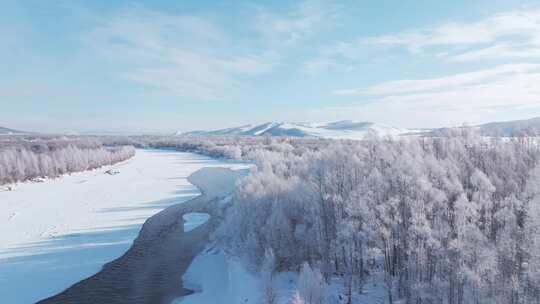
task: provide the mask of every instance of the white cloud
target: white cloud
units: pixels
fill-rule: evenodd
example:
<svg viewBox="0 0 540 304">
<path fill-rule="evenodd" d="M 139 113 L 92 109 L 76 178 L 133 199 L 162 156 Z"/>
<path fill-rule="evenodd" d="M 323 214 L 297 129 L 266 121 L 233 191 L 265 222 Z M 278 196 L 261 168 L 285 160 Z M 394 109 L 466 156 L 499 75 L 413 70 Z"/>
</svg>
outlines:
<svg viewBox="0 0 540 304">
<path fill-rule="evenodd" d="M 537 84 L 540 80 L 540 64 L 516 64 L 514 65 L 503 65 L 488 69 L 431 79 L 390 81 L 362 89 L 345 89 L 334 92 L 336 94 L 357 96 L 364 100 L 363 104 L 341 107 L 333 107 L 321 109 L 322 112 L 340 114 L 347 116 L 354 115 L 358 118 L 387 122 L 402 125 L 432 125 L 459 124 L 465 122 L 479 122 L 484 121 L 489 117 L 500 116 L 513 113 L 528 113 L 529 116 L 533 115 L 531 109 L 540 115 L 540 88 Z"/>
<path fill-rule="evenodd" d="M 336 8 L 321 1 L 302 1 L 286 12 L 277 12 L 264 7 L 256 7 L 253 19 L 244 20 L 249 28 L 255 30 L 243 38 L 228 32 L 227 27 L 213 23 L 210 19 L 192 16 L 179 16 L 148 10 L 140 6 L 135 6 L 104 21 L 101 26 L 93 30 L 85 39 L 90 46 L 117 63 L 124 63 L 125 70 L 120 74 L 123 78 L 145 86 L 151 94 L 167 94 L 191 99 L 204 100 L 231 99 L 249 79 L 270 72 L 279 62 L 285 58 L 297 43 L 307 40 L 323 28 L 332 26 L 338 12 Z"/>
<path fill-rule="evenodd" d="M 519 11 L 514 11 L 494 15 L 475 22 L 458 22 L 448 23 L 428 29 L 413 31 L 367 38 L 363 41 L 373 44 L 385 44 L 404 45 L 413 49 L 423 48 L 428 46 L 443 45 L 461 45 L 490 43 L 494 41 L 512 36 L 518 37 L 529 40 L 536 43 L 540 43 L 540 10 Z"/>
<path fill-rule="evenodd" d="M 242 48 L 242 41 L 233 41 L 227 33 L 207 19 L 190 16 L 176 16 L 163 13 L 150 11 L 137 7 L 109 19 L 89 34 L 85 39 L 95 49 L 116 62 L 124 63 L 125 71 L 121 74 L 124 78 L 149 87 L 155 93 L 163 93 L 193 99 L 213 100 L 222 99 L 236 87 L 240 86 L 244 77 L 256 76 L 270 71 L 274 63 L 274 58 L 261 50 Z"/>
<path fill-rule="evenodd" d="M 332 92 L 336 95 L 346 96 L 359 95 L 391 95 L 435 91 L 441 91 L 461 88 L 485 84 L 486 82 L 493 81 L 505 77 L 533 72 L 540 72 L 540 64 L 509 64 L 497 66 L 493 68 L 430 79 L 406 80 L 389 81 L 363 89 L 342 89 Z"/>
<path fill-rule="evenodd" d="M 455 62 L 476 61 L 490 59 L 540 58 L 540 9 L 531 9 L 501 13 L 473 22 L 456 22 L 444 24 L 430 28 L 380 36 L 366 38 L 362 41 L 367 44 L 384 45 L 395 45 L 405 47 L 414 53 L 424 51 L 430 47 L 442 46 L 451 48 L 442 57 Z"/>
<path fill-rule="evenodd" d="M 452 22 L 421 29 L 417 29 L 377 36 L 367 37 L 358 37 L 345 41 L 341 41 L 321 47 L 317 56 L 304 63 L 305 72 L 315 73 L 334 67 L 348 67 L 373 56 L 365 55 L 377 46 L 394 46 L 408 50 L 411 55 L 431 55 L 435 58 L 447 60 L 453 62 L 476 62 L 485 60 L 532 59 L 540 59 L 540 9 L 531 9 L 506 12 L 486 17 L 477 21 L 469 22 Z M 446 48 L 442 52 L 440 48 Z"/>
<path fill-rule="evenodd" d="M 256 28 L 260 31 L 267 40 L 273 44 L 293 44 L 307 39 L 318 32 L 322 28 L 332 26 L 339 16 L 339 10 L 335 7 L 323 1 L 303 1 L 289 11 L 278 13 L 270 11 L 265 8 L 259 8 L 257 16 Z"/>
<path fill-rule="evenodd" d="M 443 55 L 442 57 L 448 57 L 449 60 L 453 62 L 472 62 L 487 59 L 499 58 L 500 59 L 535 59 L 540 58 L 540 46 L 531 45 L 515 46 L 508 43 L 499 43 L 501 44 L 496 44 L 483 48 L 476 49 L 451 56 L 447 56 L 450 54 Z"/>
<path fill-rule="evenodd" d="M 439 126 L 451 124 L 456 125 L 464 122 L 477 123 L 492 119 L 509 119 L 540 115 L 540 88 L 536 85 L 540 80 L 540 8 L 526 11 L 515 11 L 493 15 L 474 22 L 454 22 L 423 29 L 408 31 L 373 37 L 360 37 L 353 40 L 324 47 L 313 61 L 321 60 L 328 63 L 323 68 L 356 63 L 364 57 L 366 48 L 374 48 L 378 45 L 395 46 L 409 51 L 410 55 L 425 59 L 427 55 L 439 60 L 445 60 L 455 63 L 481 63 L 484 68 L 440 77 L 425 79 L 411 79 L 388 81 L 366 87 L 337 89 L 333 91 L 333 95 L 359 99 L 354 105 L 327 107 L 315 111 L 322 115 L 349 117 L 409 126 Z"/>
</svg>

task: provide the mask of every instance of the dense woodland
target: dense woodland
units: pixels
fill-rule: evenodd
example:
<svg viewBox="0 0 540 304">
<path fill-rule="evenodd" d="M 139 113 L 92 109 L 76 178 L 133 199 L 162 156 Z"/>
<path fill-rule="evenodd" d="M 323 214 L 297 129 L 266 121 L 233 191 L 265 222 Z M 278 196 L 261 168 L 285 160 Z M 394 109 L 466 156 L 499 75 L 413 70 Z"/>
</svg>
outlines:
<svg viewBox="0 0 540 304">
<path fill-rule="evenodd" d="M 374 137 L 363 141 L 339 141 L 281 138 L 180 137 L 131 139 L 152 147 L 176 149 L 201 153 L 211 156 L 246 160 L 255 162 L 257 169 L 238 183 L 234 201 L 217 233 L 217 240 L 232 254 L 242 257 L 254 268 L 260 270 L 266 282 L 263 294 L 265 303 L 275 303 L 276 296 L 272 286 L 272 274 L 277 271 L 292 270 L 301 272 L 297 291 L 291 303 L 327 303 L 320 291 L 333 278 L 341 278 L 345 284 L 348 297 L 361 292 L 366 281 L 376 279 L 386 287 L 388 303 L 443 304 L 477 304 L 484 303 L 517 304 L 540 303 L 540 149 L 536 139 L 528 137 L 492 138 L 481 137 L 465 128 L 456 134 L 395 140 Z"/>
<path fill-rule="evenodd" d="M 105 146 L 98 140 L 94 138 L 35 138 L 13 137 L 0 140 L 0 184 L 19 182 L 38 178 L 57 177 L 64 174 L 94 169 L 106 165 L 111 165 L 130 158 L 136 153 L 132 146 L 117 146 L 111 147 Z"/>
<path fill-rule="evenodd" d="M 163 148 L 202 153 L 210 156 L 246 160 L 256 164 L 256 169 L 238 183 L 233 202 L 227 210 L 224 222 L 216 233 L 216 239 L 226 251 L 243 258 L 252 268 L 261 272 L 265 282 L 263 293 L 265 303 L 276 303 L 276 293 L 272 283 L 276 271 L 294 270 L 300 273 L 297 291 L 290 303 L 327 304 L 324 291 L 329 280 L 339 278 L 346 285 L 346 298 L 361 292 L 369 280 L 375 280 L 386 286 L 388 303 L 429 304 L 479 304 L 483 303 L 516 304 L 540 303 L 540 149 L 536 139 L 525 137 L 501 138 L 484 138 L 464 129 L 460 133 L 437 137 L 416 137 L 397 140 L 373 137 L 360 141 L 278 138 L 236 138 L 156 137 L 104 138 L 93 146 L 81 146 L 77 144 L 14 147 L 3 148 L 0 153 L 0 180 L 55 175 L 97 166 L 105 159 L 110 163 L 129 157 L 134 150 L 127 148 L 107 148 L 99 145 L 106 145 Z M 50 163 L 51 167 L 37 164 Z"/>
<path fill-rule="evenodd" d="M 108 137 L 100 138 L 101 141 L 109 145 L 132 145 L 141 148 L 170 149 L 181 151 L 197 153 L 216 158 L 223 158 L 237 160 L 246 160 L 250 161 L 254 159 L 256 154 L 262 151 L 280 151 L 286 147 L 295 149 L 295 153 L 300 154 L 310 150 L 317 150 L 332 144 L 336 141 L 332 140 L 313 138 L 291 137 L 272 137 L 250 136 L 210 136 L 206 137 L 186 136 L 133 136 L 131 137 Z"/>
<path fill-rule="evenodd" d="M 241 157 L 255 162 L 258 169 L 239 183 L 233 205 L 229 208 L 225 222 L 218 232 L 218 238 L 227 249 L 268 274 L 269 264 L 274 266 L 272 271 L 299 270 L 307 282 L 295 297 L 293 303 L 325 303 L 322 297 L 304 296 L 323 287 L 316 278 L 318 270 L 327 281 L 334 277 L 343 278 L 348 296 L 361 291 L 364 284 L 375 276 L 386 286 L 388 302 L 457 304 L 474 303 L 540 303 L 540 151 L 535 139 L 525 138 L 482 138 L 466 131 L 458 135 L 434 138 L 413 138 L 398 140 L 372 138 L 364 141 L 339 141 L 306 147 L 299 141 L 260 142 L 237 146 L 243 153 Z M 268 296 L 266 302 L 273 303 L 273 296 Z M 266 288 L 266 295 L 272 295 L 271 288 Z"/>
</svg>

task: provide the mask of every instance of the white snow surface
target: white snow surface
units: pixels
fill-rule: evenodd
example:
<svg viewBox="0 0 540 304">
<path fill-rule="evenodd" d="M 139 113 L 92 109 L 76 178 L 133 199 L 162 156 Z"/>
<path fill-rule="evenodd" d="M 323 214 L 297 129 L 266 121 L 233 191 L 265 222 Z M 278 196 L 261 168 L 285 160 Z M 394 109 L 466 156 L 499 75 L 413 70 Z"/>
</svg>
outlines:
<svg viewBox="0 0 540 304">
<path fill-rule="evenodd" d="M 196 185 L 205 185 L 200 187 L 204 189 L 205 194 L 211 197 L 215 197 L 226 196 L 234 191 L 237 178 L 245 176 L 250 171 L 246 170 L 239 170 L 231 171 L 225 168 L 211 168 L 207 167 L 196 171 L 190 176 L 189 180 Z M 236 178 L 231 178 L 231 173 L 236 174 Z M 248 164 L 241 168 L 248 168 Z"/>
<path fill-rule="evenodd" d="M 349 120 L 351 121 L 342 121 L 325 124 L 317 123 L 283 123 L 279 128 L 286 129 L 296 129 L 301 131 L 310 136 L 314 137 L 338 139 L 345 139 L 362 140 L 371 132 L 379 136 L 384 136 L 397 137 L 405 134 L 418 132 L 419 131 L 393 127 L 384 124 L 355 121 Z M 363 124 L 362 127 L 355 126 L 359 124 Z"/>
<path fill-rule="evenodd" d="M 260 130 L 254 132 L 254 135 L 261 135 L 268 131 L 269 130 L 276 127 L 280 125 L 280 123 L 278 122 L 270 122 Z"/>
<path fill-rule="evenodd" d="M 102 265 L 122 255 L 129 247 L 147 218 L 167 207 L 190 199 L 200 194 L 199 190 L 187 181 L 187 176 L 204 167 L 225 167 L 235 169 L 246 168 L 244 164 L 222 161 L 190 153 L 152 150 L 137 150 L 136 156 L 125 162 L 91 171 L 72 174 L 55 179 L 48 179 L 41 183 L 28 182 L 9 186 L 13 191 L 0 191 L 0 293 L 3 303 L 30 303 L 58 293 L 74 283 L 99 271 Z M 115 175 L 104 174 L 112 168 L 120 173 Z"/>
<path fill-rule="evenodd" d="M 183 277 L 183 286 L 194 291 L 194 294 L 174 300 L 172 304 L 210 304 L 235 303 L 256 304 L 260 303 L 261 280 L 258 276 L 246 270 L 241 262 L 231 258 L 219 250 L 209 250 L 200 254 L 194 259 Z"/>
<path fill-rule="evenodd" d="M 239 259 L 228 255 L 211 244 L 205 252 L 201 253 L 194 259 L 183 277 L 183 286 L 194 291 L 192 295 L 176 299 L 172 304 L 214 304 L 235 303 L 256 304 L 261 303 L 261 297 L 263 285 L 260 274 L 247 270 L 244 263 Z M 354 293 L 352 304 L 387 304 L 387 297 L 382 278 L 375 276 L 364 285 L 362 294 Z M 277 304 L 288 304 L 295 291 L 299 273 L 291 272 L 281 272 L 275 274 L 275 285 L 277 296 Z M 334 278 L 327 290 L 328 295 L 327 304 L 346 304 L 345 297 L 339 297 L 345 293 L 342 279 Z"/>
<path fill-rule="evenodd" d="M 194 229 L 203 224 L 209 220 L 210 216 L 209 214 L 205 213 L 191 212 L 193 213 L 188 213 L 183 215 L 184 223 L 184 232 L 188 232 Z"/>
</svg>

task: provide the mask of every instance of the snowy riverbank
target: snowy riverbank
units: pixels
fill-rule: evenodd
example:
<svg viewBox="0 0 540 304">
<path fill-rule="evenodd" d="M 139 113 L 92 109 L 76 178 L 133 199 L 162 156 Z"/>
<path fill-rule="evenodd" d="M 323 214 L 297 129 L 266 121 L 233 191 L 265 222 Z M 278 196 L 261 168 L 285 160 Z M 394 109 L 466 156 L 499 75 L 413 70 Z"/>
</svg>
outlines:
<svg viewBox="0 0 540 304">
<path fill-rule="evenodd" d="M 206 250 L 195 258 L 183 277 L 183 286 L 196 292 L 191 295 L 176 299 L 172 304 L 208 304 L 235 303 L 256 304 L 261 303 L 264 283 L 261 274 L 246 269 L 245 264 L 238 258 L 232 257 L 226 254 L 221 250 L 215 248 L 213 244 L 209 244 Z M 366 282 L 362 294 L 355 293 L 352 300 L 353 304 L 387 304 L 387 295 L 384 283 L 380 277 L 375 276 Z M 298 273 L 294 272 L 280 272 L 275 275 L 275 281 L 276 304 L 289 304 L 297 287 Z M 341 304 L 346 303 L 344 282 L 339 278 L 333 278 L 327 289 L 328 303 L 335 304 Z"/>
<path fill-rule="evenodd" d="M 0 293 L 4 302 L 11 303 L 29 303 L 57 293 L 74 283 L 99 271 L 103 264 L 123 254 L 137 235 L 143 222 L 152 215 L 167 207 L 197 196 L 200 192 L 186 179 L 190 174 L 204 167 L 218 167 L 240 168 L 244 165 L 215 160 L 194 154 L 168 151 L 139 150 L 134 158 L 124 163 L 112 166 L 119 173 L 114 175 L 105 174 L 111 167 L 71 175 L 41 183 L 24 183 L 16 186 L 13 191 L 0 192 L 0 281 Z"/>
</svg>

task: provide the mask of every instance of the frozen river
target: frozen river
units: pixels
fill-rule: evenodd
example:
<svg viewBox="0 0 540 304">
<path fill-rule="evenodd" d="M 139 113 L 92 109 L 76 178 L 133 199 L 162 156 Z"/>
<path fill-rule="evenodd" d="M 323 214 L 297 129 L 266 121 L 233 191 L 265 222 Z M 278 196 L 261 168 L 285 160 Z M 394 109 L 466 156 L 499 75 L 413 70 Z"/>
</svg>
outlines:
<svg viewBox="0 0 540 304">
<path fill-rule="evenodd" d="M 200 194 L 198 189 L 186 180 L 189 175 L 205 167 L 245 168 L 245 165 L 221 161 L 190 153 L 150 150 L 139 150 L 134 158 L 121 164 L 93 171 L 80 173 L 41 183 L 26 183 L 15 186 L 13 190 L 0 192 L 0 287 L 1 301 L 7 303 L 31 303 L 58 293 L 75 283 L 98 272 L 104 264 L 124 254 L 137 236 L 144 221 L 151 216 L 168 207 L 193 198 Z M 113 174 L 106 174 L 109 169 Z"/>
</svg>

